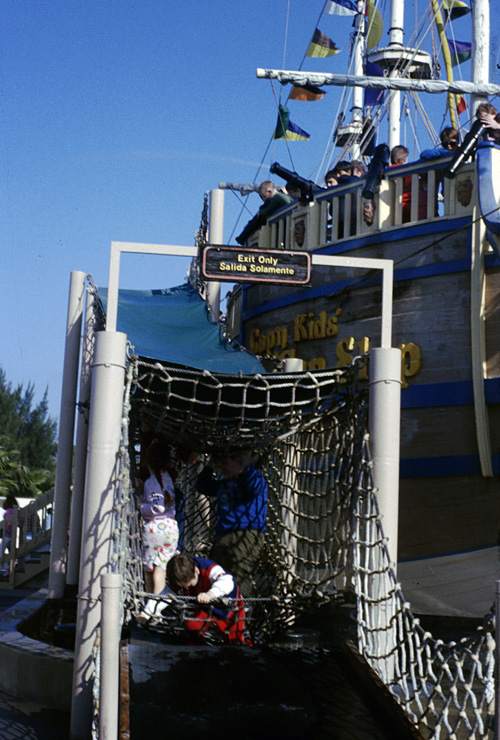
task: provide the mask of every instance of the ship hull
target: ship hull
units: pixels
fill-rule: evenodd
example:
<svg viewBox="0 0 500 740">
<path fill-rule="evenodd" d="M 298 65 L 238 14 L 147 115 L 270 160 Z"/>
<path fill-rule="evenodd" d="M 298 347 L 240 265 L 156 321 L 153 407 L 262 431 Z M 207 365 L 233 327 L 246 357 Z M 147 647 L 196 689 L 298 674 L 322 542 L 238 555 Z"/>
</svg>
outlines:
<svg viewBox="0 0 500 740">
<path fill-rule="evenodd" d="M 428 559 L 435 558 L 443 574 L 447 558 L 455 573 L 463 553 L 476 553 L 477 577 L 485 578 L 485 571 L 500 578 L 500 571 L 491 566 L 499 535 L 500 407 L 500 264 L 494 252 L 486 255 L 479 278 L 474 274 L 474 218 L 466 215 L 456 218 L 443 218 L 344 241 L 319 249 L 314 253 L 395 260 L 392 345 L 402 349 L 402 388 L 399 541 L 400 571 L 419 590 L 430 578 L 417 578 L 418 566 L 408 564 L 427 559 L 427 568 L 422 566 L 422 574 L 433 571 Z M 354 358 L 380 345 L 381 278 L 347 268 L 315 268 L 310 287 L 293 289 L 269 285 L 247 285 L 241 289 L 241 319 L 239 340 L 253 352 L 305 359 L 309 368 L 330 367 L 351 364 Z M 457 613 L 457 598 L 449 596 L 421 600 L 422 606 L 433 604 L 433 613 Z M 494 581 L 485 584 L 485 596 L 461 611 L 474 616 L 476 607 L 493 597 Z M 369 360 L 361 362 L 360 383 L 368 383 Z M 478 279 L 481 284 L 480 297 L 474 296 L 474 284 Z M 483 377 L 477 380 L 478 363 L 483 370 Z M 478 352 L 485 356 L 473 363 Z M 458 580 L 455 591 L 463 589 Z"/>
</svg>

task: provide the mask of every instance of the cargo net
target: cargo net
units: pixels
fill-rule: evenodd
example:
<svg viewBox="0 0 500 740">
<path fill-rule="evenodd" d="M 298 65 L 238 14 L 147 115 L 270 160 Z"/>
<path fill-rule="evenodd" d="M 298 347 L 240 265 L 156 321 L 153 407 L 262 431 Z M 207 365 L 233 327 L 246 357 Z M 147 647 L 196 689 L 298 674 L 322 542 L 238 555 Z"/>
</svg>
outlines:
<svg viewBox="0 0 500 740">
<path fill-rule="evenodd" d="M 123 576 L 123 621 L 130 621 L 150 604 L 149 626 L 164 633 L 165 639 L 186 641 L 185 627 L 195 605 L 189 597 L 154 596 L 144 592 L 141 558 L 141 529 L 133 486 L 137 453 L 137 421 L 144 417 L 173 442 L 198 449 L 203 438 L 206 452 L 222 445 L 235 447 L 242 438 L 246 447 L 252 441 L 255 461 L 269 484 L 269 499 L 265 550 L 254 572 L 253 597 L 245 598 L 244 641 L 255 646 L 279 643 L 297 626 L 321 613 L 331 614 L 330 635 L 337 629 L 335 614 L 346 602 L 352 604 L 358 649 L 427 738 L 491 738 L 494 709 L 494 613 L 488 614 L 477 633 L 447 645 L 424 630 L 404 599 L 385 542 L 372 483 L 367 428 L 367 396 L 356 387 L 356 367 L 332 373 L 316 373 L 248 379 L 227 376 L 228 392 L 224 395 L 225 376 L 189 372 L 131 357 L 125 398 L 122 445 L 118 473 L 114 566 Z M 179 463 L 177 480 L 182 552 L 208 557 L 214 538 L 215 513 L 211 501 L 194 490 L 202 460 L 195 464 Z M 225 600 L 222 606 L 234 615 L 227 625 L 238 631 L 239 604 Z M 227 632 L 215 629 L 206 631 L 206 641 L 231 641 Z M 264 399 L 259 411 L 249 388 L 256 387 Z M 278 401 L 272 401 L 268 384 L 276 385 Z M 290 402 L 298 398 L 296 409 Z M 241 402 L 247 397 L 249 408 Z"/>
</svg>

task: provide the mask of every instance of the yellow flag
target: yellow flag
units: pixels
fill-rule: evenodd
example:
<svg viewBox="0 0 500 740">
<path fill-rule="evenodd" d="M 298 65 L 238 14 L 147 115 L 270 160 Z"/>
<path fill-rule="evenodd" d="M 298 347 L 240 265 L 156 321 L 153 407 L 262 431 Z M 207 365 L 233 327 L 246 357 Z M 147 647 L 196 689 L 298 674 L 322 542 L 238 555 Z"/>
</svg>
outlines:
<svg viewBox="0 0 500 740">
<path fill-rule="evenodd" d="M 375 8 L 373 0 L 368 0 L 367 5 L 367 40 L 366 42 L 367 50 L 370 50 L 378 44 L 382 36 L 383 30 L 383 23 L 382 18 L 378 10 Z"/>
</svg>

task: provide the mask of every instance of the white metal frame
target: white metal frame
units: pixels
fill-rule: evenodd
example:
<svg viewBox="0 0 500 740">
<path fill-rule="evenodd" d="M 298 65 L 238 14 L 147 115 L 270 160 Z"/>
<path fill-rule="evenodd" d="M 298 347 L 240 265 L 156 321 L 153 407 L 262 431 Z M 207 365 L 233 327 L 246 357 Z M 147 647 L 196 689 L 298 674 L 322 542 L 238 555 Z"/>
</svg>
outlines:
<svg viewBox="0 0 500 740">
<path fill-rule="evenodd" d="M 127 253 L 196 257 L 198 253 L 197 247 L 123 242 L 112 242 L 111 245 L 107 309 L 106 331 L 116 331 L 118 305 L 119 277 L 121 254 Z M 391 348 L 392 326 L 393 266 L 393 260 L 344 257 L 312 254 L 312 264 L 336 267 L 351 267 L 355 269 L 367 269 L 380 270 L 382 274 L 381 348 Z"/>
</svg>

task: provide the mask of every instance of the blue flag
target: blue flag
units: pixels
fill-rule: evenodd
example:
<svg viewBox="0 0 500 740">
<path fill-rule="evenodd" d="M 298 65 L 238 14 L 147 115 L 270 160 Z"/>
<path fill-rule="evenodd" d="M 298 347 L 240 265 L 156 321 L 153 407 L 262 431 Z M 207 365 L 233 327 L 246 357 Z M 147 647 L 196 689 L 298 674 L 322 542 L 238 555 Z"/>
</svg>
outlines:
<svg viewBox="0 0 500 740">
<path fill-rule="evenodd" d="M 340 15 L 346 15 L 350 16 L 358 14 L 357 7 L 355 3 L 350 0 L 326 0 L 324 8 L 322 12 L 327 14 Z"/>
<path fill-rule="evenodd" d="M 377 89 L 365 88 L 364 93 L 364 107 L 371 107 L 383 103 L 385 97 L 386 91 Z M 376 76 L 384 77 L 383 72 L 379 66 L 371 62 L 367 61 L 366 64 L 366 75 L 375 77 Z"/>
</svg>

